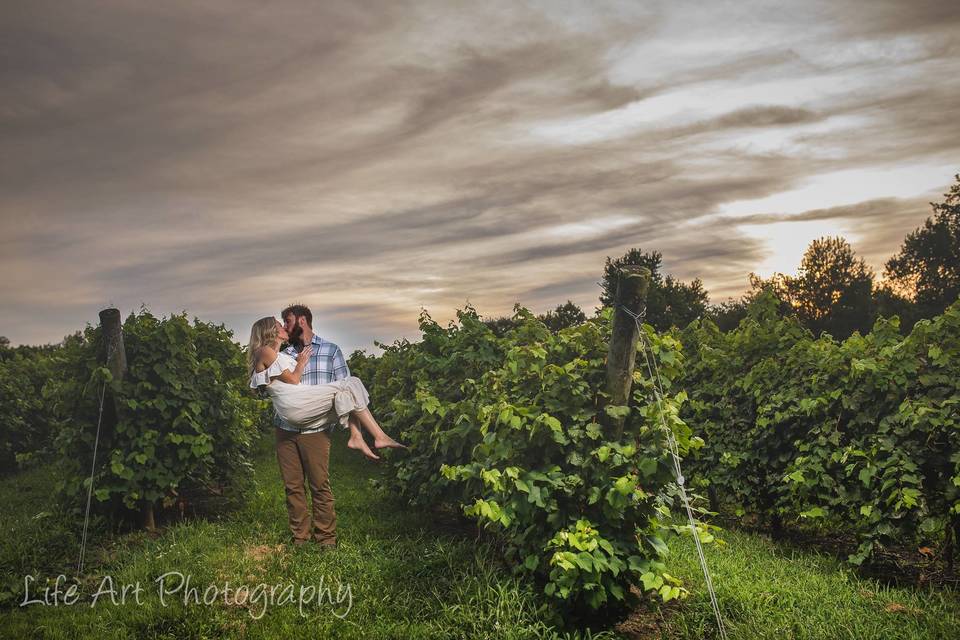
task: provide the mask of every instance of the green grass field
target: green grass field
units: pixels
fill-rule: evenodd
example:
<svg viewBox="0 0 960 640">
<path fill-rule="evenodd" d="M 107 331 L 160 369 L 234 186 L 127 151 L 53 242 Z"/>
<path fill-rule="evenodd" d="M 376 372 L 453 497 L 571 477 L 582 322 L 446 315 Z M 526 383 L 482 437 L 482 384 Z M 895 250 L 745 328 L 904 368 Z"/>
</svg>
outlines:
<svg viewBox="0 0 960 640">
<path fill-rule="evenodd" d="M 295 549 L 288 544 L 283 492 L 270 440 L 262 441 L 256 463 L 257 490 L 243 509 L 215 521 L 194 520 L 164 529 L 156 538 L 141 533 L 116 536 L 95 532 L 88 549 L 87 574 L 80 584 L 85 597 L 75 604 L 17 606 L 21 599 L 8 596 L 0 612 L 0 636 L 7 638 L 450 638 L 701 638 L 713 636 L 712 616 L 692 544 L 676 544 L 670 569 L 692 591 L 688 600 L 639 612 L 612 630 L 557 631 L 533 586 L 512 578 L 491 546 L 478 543 L 469 531 L 436 520 L 430 513 L 410 509 L 369 486 L 379 469 L 346 448 L 343 434 L 338 434 L 331 459 L 340 548 L 326 553 L 312 545 Z M 722 535 L 727 545 L 707 547 L 708 557 L 730 638 L 892 638 L 960 638 L 960 599 L 955 593 L 887 587 L 859 578 L 832 558 L 775 544 L 760 535 L 728 531 Z M 77 527 L 50 509 L 47 499 L 56 469 L 46 466 L 0 481 L 4 512 L 0 559 L 6 585 L 35 568 L 52 578 L 76 565 Z M 158 578 L 166 573 L 169 590 L 188 575 L 201 603 L 184 604 L 184 589 L 160 599 Z M 266 586 L 246 603 L 235 591 L 240 584 Z M 118 602 L 123 585 L 130 585 L 125 604 L 112 604 L 106 576 L 111 578 Z M 104 591 L 94 607 L 89 604 L 91 594 Z M 140 604 L 132 587 L 141 583 Z M 204 591 L 217 601 L 204 605 Z M 34 584 L 31 598 L 43 598 Z"/>
</svg>

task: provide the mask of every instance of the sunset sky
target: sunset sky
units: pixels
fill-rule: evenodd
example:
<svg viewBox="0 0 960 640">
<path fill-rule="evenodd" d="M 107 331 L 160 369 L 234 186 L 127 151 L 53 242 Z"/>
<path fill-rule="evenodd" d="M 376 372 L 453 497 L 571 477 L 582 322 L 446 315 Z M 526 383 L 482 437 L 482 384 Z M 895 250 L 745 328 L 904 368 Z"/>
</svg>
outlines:
<svg viewBox="0 0 960 640">
<path fill-rule="evenodd" d="M 0 9 L 0 296 L 0 333 L 16 344 L 53 342 L 95 320 L 100 309 L 117 305 L 124 315 L 144 303 L 157 315 L 180 311 L 225 324 L 245 343 L 252 321 L 299 300 L 313 307 L 316 332 L 348 351 L 404 336 L 415 339 L 421 306 L 443 323 L 468 301 L 486 316 L 508 315 L 516 301 L 540 313 L 570 299 L 592 313 L 604 260 L 634 247 L 663 252 L 665 270 L 686 281 L 700 276 L 715 303 L 745 291 L 749 273 L 794 272 L 806 244 L 818 236 L 842 234 L 877 271 L 960 173 L 960 1 L 784 2 L 517 2 L 146 1 L 6 1 Z"/>
</svg>

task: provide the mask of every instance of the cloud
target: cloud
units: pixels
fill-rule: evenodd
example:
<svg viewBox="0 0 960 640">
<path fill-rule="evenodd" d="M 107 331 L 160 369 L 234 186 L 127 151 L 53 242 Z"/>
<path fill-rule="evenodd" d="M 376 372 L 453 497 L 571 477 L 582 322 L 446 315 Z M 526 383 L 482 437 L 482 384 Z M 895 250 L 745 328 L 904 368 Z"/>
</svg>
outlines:
<svg viewBox="0 0 960 640">
<path fill-rule="evenodd" d="M 186 310 L 236 328 L 241 339 L 252 320 L 297 298 L 311 304 L 331 338 L 346 349 L 415 334 L 421 305 L 440 321 L 469 299 L 483 315 L 509 314 L 516 300 L 540 313 L 571 299 L 589 311 L 597 300 L 604 259 L 635 247 L 663 252 L 666 270 L 687 281 L 699 276 L 715 301 L 745 289 L 747 275 L 784 251 L 777 242 L 817 231 L 847 230 L 856 249 L 877 267 L 928 214 L 931 176 L 952 176 L 960 148 L 960 28 L 956 2 L 837 2 L 685 6 L 666 2 L 283 2 L 170 2 L 134 6 L 115 0 L 70 4 L 41 0 L 4 8 L 0 28 L 0 84 L 9 98 L 0 107 L 0 267 L 3 271 L 0 333 L 20 343 L 57 340 L 110 304 L 133 310 L 143 302 L 159 313 Z M 828 176 L 858 171 L 868 188 L 854 193 L 839 182 L 817 190 L 814 205 L 730 214 L 745 202 L 776 201 Z M 914 167 L 930 171 L 890 185 L 881 176 Z"/>
</svg>

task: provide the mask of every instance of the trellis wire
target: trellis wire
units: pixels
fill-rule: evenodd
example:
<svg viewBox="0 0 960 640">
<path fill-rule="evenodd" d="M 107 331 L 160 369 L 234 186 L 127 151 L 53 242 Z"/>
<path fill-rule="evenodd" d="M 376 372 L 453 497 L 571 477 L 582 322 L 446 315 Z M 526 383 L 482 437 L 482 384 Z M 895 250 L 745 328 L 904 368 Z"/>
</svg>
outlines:
<svg viewBox="0 0 960 640">
<path fill-rule="evenodd" d="M 662 403 L 663 391 L 662 380 L 653 350 L 640 324 L 640 319 L 645 316 L 646 307 L 639 313 L 634 313 L 618 302 L 617 307 L 633 319 L 641 342 L 645 363 L 652 382 L 660 416 L 661 426 L 665 432 L 672 459 L 676 481 L 679 488 L 682 502 L 685 509 L 709 595 L 712 609 L 716 619 L 718 632 L 721 639 L 726 640 L 727 636 L 716 595 L 696 526 L 696 520 L 685 489 L 685 479 L 682 473 L 679 451 L 673 431 L 667 426 Z"/>
<path fill-rule="evenodd" d="M 88 489 L 88 494 L 86 503 L 85 514 L 77 572 L 78 576 L 82 573 L 84 562 L 92 495 L 93 484 L 96 466 L 96 459 L 101 427 L 105 394 L 106 382 L 101 382 L 98 417 L 91 467 L 91 474 Z M 113 350 L 112 348 L 107 352 L 106 363 L 109 363 Z"/>
</svg>

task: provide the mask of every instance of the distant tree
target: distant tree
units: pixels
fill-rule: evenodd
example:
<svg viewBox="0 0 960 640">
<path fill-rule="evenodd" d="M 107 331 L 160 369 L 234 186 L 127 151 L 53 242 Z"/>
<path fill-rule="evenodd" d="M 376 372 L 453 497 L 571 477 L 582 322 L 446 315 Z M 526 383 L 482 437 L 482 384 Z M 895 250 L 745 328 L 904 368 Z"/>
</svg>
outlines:
<svg viewBox="0 0 960 640">
<path fill-rule="evenodd" d="M 661 331 L 666 330 L 673 326 L 684 327 L 693 320 L 705 314 L 709 300 L 708 294 L 703 288 L 702 281 L 698 278 L 687 284 L 676 279 L 671 275 L 662 275 L 662 254 L 657 251 L 645 253 L 638 248 L 631 248 L 621 257 L 613 260 L 606 258 L 600 299 L 601 308 L 612 305 L 616 290 L 617 270 L 624 265 L 638 265 L 646 267 L 651 271 L 651 282 L 647 297 L 645 321 Z"/>
<path fill-rule="evenodd" d="M 872 296 L 874 273 L 862 258 L 858 258 L 847 241 L 841 237 L 823 237 L 813 241 L 805 251 L 796 276 L 777 273 L 766 279 L 750 273 L 751 291 L 744 297 L 747 304 L 762 291 L 771 291 L 781 302 L 780 315 L 796 315 L 801 322 L 817 336 L 824 330 L 837 339 L 849 337 L 854 331 L 869 332 L 876 315 L 876 306 Z"/>
<path fill-rule="evenodd" d="M 931 204 L 935 216 L 927 218 L 923 226 L 910 233 L 901 246 L 899 253 L 890 258 L 885 265 L 884 278 L 896 292 L 914 303 L 919 317 L 928 318 L 939 314 L 960 296 L 960 175 L 958 173 L 943 202 Z"/>
<path fill-rule="evenodd" d="M 502 337 L 511 329 L 515 328 L 519 323 L 509 316 L 502 316 L 500 317 L 483 320 L 483 323 L 488 326 L 497 337 Z"/>
<path fill-rule="evenodd" d="M 884 282 L 875 286 L 873 294 L 876 317 L 890 317 L 896 315 L 900 320 L 900 331 L 904 334 L 909 333 L 915 323 L 923 316 L 918 313 L 917 306 L 906 297 L 902 295 L 888 283 Z"/>
<path fill-rule="evenodd" d="M 856 331 L 866 333 L 870 330 L 874 316 L 874 308 L 872 296 L 874 273 L 863 259 L 857 257 L 849 243 L 843 237 L 824 237 L 813 241 L 808 247 L 803 257 L 797 277 L 787 279 L 789 299 L 801 320 L 816 336 L 825 331 L 838 339 L 844 339 Z"/>
<path fill-rule="evenodd" d="M 555 332 L 565 328 L 578 325 L 586 321 L 587 318 L 584 312 L 575 304 L 569 300 L 567 302 L 556 307 L 555 310 L 546 312 L 538 317 L 548 328 Z"/>
<path fill-rule="evenodd" d="M 553 310 L 536 316 L 553 332 L 585 322 L 587 318 L 583 311 L 576 304 L 569 300 L 565 303 L 558 306 Z M 501 337 L 520 324 L 511 316 L 503 316 L 483 321 L 496 336 Z"/>
<path fill-rule="evenodd" d="M 10 340 L 6 337 L 4 336 L 0 336 L 0 349 L 5 349 L 9 348 L 10 344 Z"/>
<path fill-rule="evenodd" d="M 707 317 L 711 318 L 721 331 L 725 332 L 736 328 L 739 324 L 741 320 L 747 316 L 748 304 L 746 296 L 742 296 L 739 300 L 731 298 L 718 304 L 709 306 L 706 313 Z"/>
<path fill-rule="evenodd" d="M 780 273 L 776 273 L 768 279 L 764 279 L 760 276 L 752 272 L 747 276 L 751 287 L 738 299 L 729 298 L 725 301 L 718 304 L 709 306 L 705 315 L 711 318 L 722 331 L 726 332 L 739 326 L 740 321 L 749 315 L 749 310 L 756 300 L 763 295 L 765 299 L 764 304 L 768 306 L 775 300 L 777 312 L 780 317 L 797 316 L 796 312 L 790 301 L 789 281 L 790 277 Z"/>
</svg>

